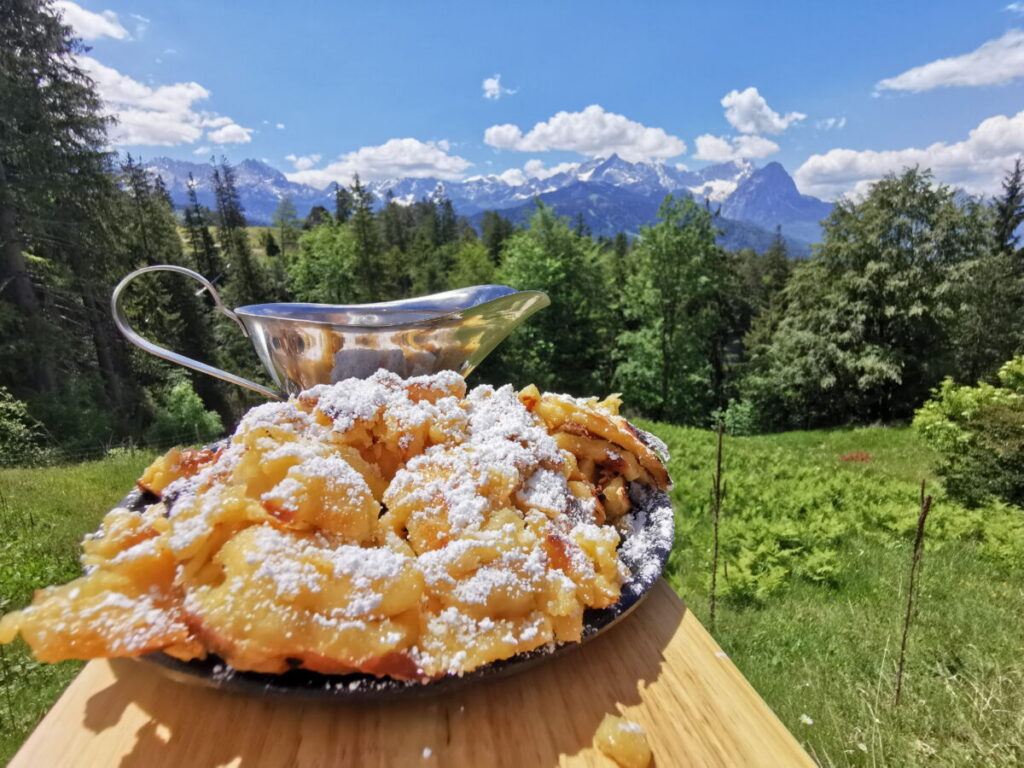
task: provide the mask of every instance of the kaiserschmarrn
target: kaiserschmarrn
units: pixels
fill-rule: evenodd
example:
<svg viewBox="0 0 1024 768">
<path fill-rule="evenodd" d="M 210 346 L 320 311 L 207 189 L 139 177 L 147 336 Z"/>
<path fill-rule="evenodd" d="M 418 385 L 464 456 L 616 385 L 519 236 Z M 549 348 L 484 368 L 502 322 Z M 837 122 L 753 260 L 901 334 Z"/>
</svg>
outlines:
<svg viewBox="0 0 1024 768">
<path fill-rule="evenodd" d="M 315 387 L 285 402 L 264 404 L 251 410 L 223 446 L 201 450 L 171 450 L 146 469 L 138 484 L 151 502 L 141 513 L 116 507 L 83 543 L 85 575 L 68 584 L 39 590 L 31 606 L 0 619 L 0 644 L 21 635 L 41 661 L 141 655 L 159 650 L 185 661 L 215 653 L 235 669 L 278 674 L 296 666 L 323 673 L 361 672 L 407 680 L 426 680 L 464 672 L 538 647 L 581 639 L 584 610 L 616 604 L 628 573 L 617 552 L 638 489 L 667 489 L 670 479 L 650 440 L 619 416 L 616 396 L 601 401 L 479 385 L 468 393 L 463 378 L 452 371 L 405 380 L 382 370 L 370 377 Z"/>
</svg>

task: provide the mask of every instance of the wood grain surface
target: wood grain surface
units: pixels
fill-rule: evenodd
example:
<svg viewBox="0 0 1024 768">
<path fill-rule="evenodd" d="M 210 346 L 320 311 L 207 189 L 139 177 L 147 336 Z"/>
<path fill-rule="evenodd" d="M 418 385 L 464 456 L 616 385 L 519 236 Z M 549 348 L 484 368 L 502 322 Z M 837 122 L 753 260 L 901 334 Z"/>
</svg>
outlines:
<svg viewBox="0 0 1024 768">
<path fill-rule="evenodd" d="M 12 768 L 38 768 L 42 766 L 180 768 L 276 766 L 324 767 L 353 766 L 615 766 L 592 747 L 593 734 L 606 713 L 620 713 L 645 727 L 658 766 L 813 766 L 813 762 L 663 580 L 631 617 L 581 648 L 516 676 L 434 698 L 386 705 L 353 705 L 253 697 L 211 690 L 169 681 L 154 666 L 131 660 L 91 661 L 11 761 Z"/>
</svg>

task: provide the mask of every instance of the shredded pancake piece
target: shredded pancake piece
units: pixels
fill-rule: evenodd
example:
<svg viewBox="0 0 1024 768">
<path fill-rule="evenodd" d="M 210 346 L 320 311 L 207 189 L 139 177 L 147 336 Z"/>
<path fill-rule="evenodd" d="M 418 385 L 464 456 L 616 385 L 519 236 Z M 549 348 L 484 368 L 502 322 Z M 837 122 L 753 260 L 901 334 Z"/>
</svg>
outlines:
<svg viewBox="0 0 1024 768">
<path fill-rule="evenodd" d="M 620 531 L 632 530 L 632 491 L 641 486 L 666 489 L 669 478 L 651 443 L 619 416 L 616 397 L 601 402 L 482 385 L 467 393 L 463 378 L 452 371 L 406 380 L 382 370 L 372 376 L 309 389 L 286 402 L 265 404 L 248 411 L 227 443 L 213 450 L 172 450 L 152 463 L 138 483 L 155 500 L 140 513 L 118 507 L 107 514 L 100 529 L 83 543 L 84 576 L 64 586 L 39 590 L 31 606 L 0 619 L 0 642 L 9 642 L 20 633 L 42 660 L 140 655 L 160 650 L 185 660 L 216 653 L 235 669 L 277 673 L 296 667 L 332 674 L 359 672 L 416 681 L 463 673 L 493 661 L 552 644 L 580 640 L 585 609 L 614 605 L 629 574 L 619 557 Z"/>
</svg>

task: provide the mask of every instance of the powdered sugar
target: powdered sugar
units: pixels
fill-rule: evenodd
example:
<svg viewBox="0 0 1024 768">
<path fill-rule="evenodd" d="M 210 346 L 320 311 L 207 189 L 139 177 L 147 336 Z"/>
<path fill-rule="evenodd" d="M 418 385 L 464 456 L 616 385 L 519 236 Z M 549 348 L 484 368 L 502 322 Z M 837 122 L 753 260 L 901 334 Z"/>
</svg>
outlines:
<svg viewBox="0 0 1024 768">
<path fill-rule="evenodd" d="M 630 495 L 635 508 L 622 519 L 623 541 L 618 551 L 622 561 L 631 572 L 632 577 L 623 589 L 637 596 L 650 587 L 660 574 L 673 543 L 674 527 L 674 515 L 670 500 L 665 493 L 635 483 L 630 486 Z"/>
<path fill-rule="evenodd" d="M 165 490 L 169 535 L 141 542 L 116 556 L 122 560 L 155 555 L 165 546 L 178 558 L 176 584 L 184 584 L 186 611 L 201 610 L 203 595 L 219 588 L 227 614 L 253 604 L 249 590 L 259 589 L 257 600 L 280 607 L 284 637 L 290 639 L 300 612 L 309 612 L 307 627 L 366 634 L 407 654 L 425 675 L 456 673 L 480 664 L 478 649 L 506 645 L 505 655 L 553 643 L 552 614 L 553 608 L 578 611 L 614 600 L 621 579 L 639 595 L 659 574 L 666 540 L 671 543 L 672 507 L 637 486 L 630 489 L 636 508 L 620 520 L 621 542 L 618 580 L 613 567 L 620 534 L 610 525 L 597 525 L 594 499 L 577 499 L 569 490 L 570 469 L 575 470 L 539 415 L 528 410 L 511 387 L 481 386 L 464 396 L 462 377 L 453 372 L 403 381 L 394 374 L 379 370 L 374 376 L 311 389 L 284 403 L 266 404 L 247 413 L 228 446 L 195 476 L 175 481 Z M 382 488 L 388 516 L 404 505 L 408 514 L 384 534 L 373 528 L 370 535 L 348 539 L 309 517 L 311 507 L 319 514 L 328 496 L 347 514 L 358 507 L 374 525 Z M 203 563 L 242 530 L 246 549 L 223 550 L 224 582 L 189 585 L 188 559 L 201 550 Z M 390 586 L 411 573 L 415 577 L 401 588 L 419 603 L 419 628 L 397 632 L 386 607 Z M 158 622 L 156 604 L 112 594 L 100 610 L 129 611 L 141 628 Z M 604 603 L 581 596 L 592 583 L 606 590 Z M 244 612 L 237 631 L 257 631 Z M 423 540 L 411 535 L 416 524 L 427 531 Z M 210 536 L 216 525 L 225 526 L 226 536 Z M 595 399 L 574 401 L 593 408 Z M 363 475 L 386 452 L 386 460 Z"/>
</svg>

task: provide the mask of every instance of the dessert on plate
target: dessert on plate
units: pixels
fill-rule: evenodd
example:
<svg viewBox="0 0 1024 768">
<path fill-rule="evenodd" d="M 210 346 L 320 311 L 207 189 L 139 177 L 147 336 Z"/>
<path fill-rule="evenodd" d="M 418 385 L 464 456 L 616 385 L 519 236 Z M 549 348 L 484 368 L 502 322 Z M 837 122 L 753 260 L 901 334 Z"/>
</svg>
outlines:
<svg viewBox="0 0 1024 768">
<path fill-rule="evenodd" d="M 215 654 L 236 670 L 279 674 L 295 667 L 330 674 L 364 673 L 420 682 L 458 674 L 547 645 L 580 641 L 585 609 L 615 605 L 630 574 L 619 555 L 620 543 L 636 524 L 634 502 L 648 491 L 670 486 L 659 443 L 618 416 L 618 397 L 582 399 L 481 385 L 468 392 L 463 377 L 452 371 L 406 379 L 382 370 L 369 377 L 314 387 L 284 402 L 261 405 L 248 412 L 228 441 L 205 449 L 171 450 L 147 468 L 137 483 L 149 502 L 141 512 L 115 507 L 83 542 L 84 575 L 68 584 L 39 590 L 30 606 L 0 618 L 0 644 L 21 636 L 43 661 L 165 653 L 184 661 Z"/>
</svg>

